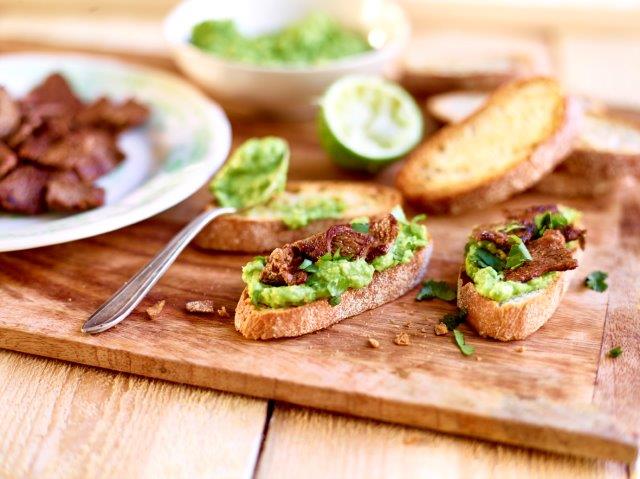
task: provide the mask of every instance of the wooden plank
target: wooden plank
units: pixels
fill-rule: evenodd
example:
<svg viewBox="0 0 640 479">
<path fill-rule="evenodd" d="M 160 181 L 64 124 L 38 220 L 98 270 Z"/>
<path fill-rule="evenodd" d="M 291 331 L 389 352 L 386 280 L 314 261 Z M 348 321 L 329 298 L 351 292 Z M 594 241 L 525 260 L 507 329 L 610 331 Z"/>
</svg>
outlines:
<svg viewBox="0 0 640 479">
<path fill-rule="evenodd" d="M 626 190 L 623 195 L 621 209 L 619 246 L 612 257 L 612 265 L 608 270 L 610 274 L 609 283 L 612 290 L 609 301 L 594 395 L 594 402 L 617 417 L 636 437 L 640 442 L 640 409 L 636 400 L 631 398 L 640 390 L 640 306 L 640 231 L 640 191 L 635 187 Z M 616 358 L 607 357 L 610 349 L 619 346 L 623 348 L 623 354 Z"/>
<path fill-rule="evenodd" d="M 584 209 L 590 233 L 589 254 L 561 308 L 548 324 L 526 342 L 526 353 L 516 353 L 517 343 L 505 344 L 481 339 L 466 331 L 483 362 L 461 356 L 450 337 L 434 337 L 433 326 L 451 306 L 439 302 L 415 303 L 414 291 L 396 302 L 349 319 L 325 331 L 292 340 L 265 343 L 243 340 L 226 318 L 187 315 L 183 306 L 187 300 L 209 297 L 232 312 L 242 287 L 239 270 L 249 256 L 205 253 L 190 247 L 135 314 L 117 328 L 97 336 L 82 335 L 78 329 L 86 317 L 174 234 L 180 226 L 207 202 L 205 191 L 170 212 L 121 231 L 66 245 L 0 255 L 1 302 L 0 343 L 2 347 L 138 374 L 258 396 L 477 437 L 578 454 L 633 460 L 637 446 L 591 405 L 608 296 L 583 289 L 580 279 L 612 248 L 606 231 L 618 228 L 616 203 L 604 198 L 599 201 L 570 203 Z M 312 123 L 253 123 L 236 121 L 236 142 L 253 135 L 275 134 L 284 136 L 293 145 L 292 178 L 348 178 L 329 163 L 315 142 L 315 129 Z M 498 217 L 505 204 L 483 211 L 452 218 L 431 218 L 429 224 L 437 246 L 428 276 L 454 280 L 467 233 L 474 224 Z M 143 308 L 160 299 L 168 300 L 161 319 L 148 321 Z M 408 331 L 413 343 L 407 348 L 392 344 L 398 331 Z M 510 201 L 511 206 L 555 199 L 529 195 Z M 378 337 L 383 347 L 376 351 L 365 345 L 368 336 Z"/>
<path fill-rule="evenodd" d="M 114 477 L 163 478 L 252 477 L 261 442 L 266 412 L 266 401 L 88 368 L 0 350 L 0 477 L 32 477 L 92 479 Z"/>
<path fill-rule="evenodd" d="M 278 404 L 269 425 L 268 433 L 258 466 L 257 479 L 317 478 L 332 477 L 407 478 L 437 477 L 442 479 L 469 478 L 497 478 L 543 477 L 548 479 L 581 478 L 627 478 L 626 469 L 621 464 L 587 459 L 582 459 L 504 446 L 478 441 L 471 441 L 414 429 L 291 407 Z"/>
</svg>

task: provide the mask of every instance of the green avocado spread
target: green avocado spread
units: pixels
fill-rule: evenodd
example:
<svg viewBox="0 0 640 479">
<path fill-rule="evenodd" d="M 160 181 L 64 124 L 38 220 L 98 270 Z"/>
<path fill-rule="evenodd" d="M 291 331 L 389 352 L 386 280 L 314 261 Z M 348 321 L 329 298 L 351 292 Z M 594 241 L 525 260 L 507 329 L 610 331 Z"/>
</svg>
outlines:
<svg viewBox="0 0 640 479">
<path fill-rule="evenodd" d="M 338 219 L 342 217 L 346 209 L 346 204 L 342 199 L 336 196 L 329 196 L 317 194 L 313 195 L 296 195 L 285 192 L 276 196 L 266 203 L 247 210 L 245 214 L 252 217 L 260 217 L 265 216 L 278 218 L 290 229 L 298 229 L 303 227 L 314 221 L 325 219 Z"/>
<path fill-rule="evenodd" d="M 480 241 L 470 238 L 465 249 L 465 272 L 473 282 L 478 293 L 487 298 L 502 303 L 522 295 L 546 288 L 557 276 L 559 272 L 553 271 L 549 272 L 525 282 L 504 280 L 503 268 L 508 255 L 496 247 L 493 243 L 486 241 Z M 574 223 L 579 217 L 578 211 L 565 207 L 559 207 L 559 212 L 555 216 L 561 221 L 558 227 Z M 536 216 L 535 224 L 538 229 L 537 234 L 541 236 L 541 222 L 543 214 Z M 576 247 L 575 242 L 571 242 L 566 245 L 571 249 Z M 494 259 L 494 264 L 486 264 Z M 509 225 L 503 225 L 503 231 Z M 497 230 L 501 229 L 498 225 Z"/>
<path fill-rule="evenodd" d="M 208 20 L 193 26 L 190 43 L 203 50 L 223 58 L 240 62 L 266 66 L 295 65 L 302 66 L 319 64 L 368 51 L 372 49 L 364 36 L 359 33 L 347 29 L 327 15 L 320 13 L 313 13 L 277 31 L 255 36 L 244 35 L 233 20 Z"/>
<path fill-rule="evenodd" d="M 210 190 L 219 205 L 241 209 L 256 206 L 269 200 L 275 195 L 283 191 L 286 183 L 289 161 L 289 147 L 284 140 L 274 137 L 259 138 L 249 139 L 237 149 L 210 183 Z"/>
<path fill-rule="evenodd" d="M 420 223 L 421 218 L 416 217 L 409 222 L 400 208 L 394 213 L 399 221 L 399 230 L 398 235 L 389 252 L 376 258 L 370 264 L 363 259 L 350 259 L 342 257 L 338 253 L 324 255 L 309 268 L 305 269 L 309 274 L 307 281 L 302 285 L 280 286 L 269 286 L 260 282 L 260 276 L 266 264 L 266 257 L 257 257 L 243 267 L 242 277 L 247 286 L 250 298 L 256 306 L 265 306 L 271 308 L 281 308 L 306 304 L 319 299 L 328 298 L 332 304 L 338 304 L 341 294 L 350 289 L 357 289 L 365 287 L 372 281 L 375 272 L 383 271 L 397 265 L 410 262 L 414 255 L 415 251 L 427 245 L 429 241 L 426 227 Z M 361 225 L 363 219 L 357 219 Z"/>
</svg>

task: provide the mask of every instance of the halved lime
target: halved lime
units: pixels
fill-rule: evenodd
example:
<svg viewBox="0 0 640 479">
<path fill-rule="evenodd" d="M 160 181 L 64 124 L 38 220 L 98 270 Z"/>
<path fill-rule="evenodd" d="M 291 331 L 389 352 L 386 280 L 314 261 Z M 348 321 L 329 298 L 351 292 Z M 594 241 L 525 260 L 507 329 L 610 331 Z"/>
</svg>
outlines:
<svg viewBox="0 0 640 479">
<path fill-rule="evenodd" d="M 423 119 L 421 111 L 410 94 L 398 85 L 390 81 L 374 76 L 352 75 L 340 79 L 331 85 L 321 100 L 318 116 L 318 125 L 321 144 L 337 164 L 346 168 L 374 172 L 404 156 L 420 142 L 423 134 Z"/>
</svg>

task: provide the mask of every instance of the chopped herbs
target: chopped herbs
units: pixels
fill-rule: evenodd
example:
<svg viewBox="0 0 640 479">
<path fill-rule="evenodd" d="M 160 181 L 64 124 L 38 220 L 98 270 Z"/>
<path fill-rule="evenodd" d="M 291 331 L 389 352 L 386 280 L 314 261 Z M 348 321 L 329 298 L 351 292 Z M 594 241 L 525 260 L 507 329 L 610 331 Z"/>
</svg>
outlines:
<svg viewBox="0 0 640 479">
<path fill-rule="evenodd" d="M 608 286 L 606 281 L 608 274 L 604 272 L 600 271 L 593 271 L 586 277 L 584 283 L 586 287 L 595 291 L 599 292 L 603 292 L 607 290 Z"/>
<path fill-rule="evenodd" d="M 509 240 L 511 244 L 511 247 L 507 257 L 506 264 L 506 268 L 510 269 L 514 269 L 519 267 L 526 262 L 532 260 L 532 257 L 522 239 L 514 235 L 510 235 Z"/>
<path fill-rule="evenodd" d="M 457 329 L 453 329 L 454 339 L 456 343 L 462 353 L 467 356 L 472 355 L 475 351 L 474 347 L 465 343 L 465 341 L 463 333 Z"/>
<path fill-rule="evenodd" d="M 454 313 L 448 313 L 443 316 L 441 322 L 444 323 L 449 331 L 453 331 L 455 329 L 466 320 L 467 313 L 464 309 L 459 309 Z"/>
<path fill-rule="evenodd" d="M 341 297 L 339 296 L 332 296 L 331 298 L 330 296 L 329 302 L 331 306 L 337 306 L 341 301 Z"/>
<path fill-rule="evenodd" d="M 543 213 L 542 213 L 535 216 L 534 220 L 536 228 L 536 237 L 541 237 L 546 230 L 553 229 L 560 229 L 570 224 L 567 218 L 563 213 L 559 212 L 554 212 L 548 211 Z"/>
<path fill-rule="evenodd" d="M 616 358 L 622 354 L 623 352 L 622 348 L 619 346 L 613 348 L 607 353 L 608 357 L 612 358 Z"/>
<path fill-rule="evenodd" d="M 422 283 L 422 288 L 418 293 L 416 299 L 419 301 L 436 298 L 446 301 L 452 301 L 456 299 L 456 290 L 447 283 L 443 281 L 428 280 Z"/>
<path fill-rule="evenodd" d="M 497 271 L 500 271 L 504 269 L 504 262 L 500 258 L 483 248 L 478 248 L 476 252 L 478 266 L 481 268 L 490 267 Z"/>
<path fill-rule="evenodd" d="M 360 233 L 367 234 L 369 233 L 369 223 L 361 222 L 351 223 L 351 228 L 356 231 Z"/>
<path fill-rule="evenodd" d="M 301 264 L 300 263 L 299 269 L 304 271 L 308 273 L 316 273 L 318 270 L 317 266 L 310 260 L 308 259 L 304 259 Z"/>
<path fill-rule="evenodd" d="M 512 221 L 508 223 L 500 230 L 506 233 L 511 233 L 518 230 L 524 229 L 527 227 L 526 226 L 516 221 Z"/>
</svg>

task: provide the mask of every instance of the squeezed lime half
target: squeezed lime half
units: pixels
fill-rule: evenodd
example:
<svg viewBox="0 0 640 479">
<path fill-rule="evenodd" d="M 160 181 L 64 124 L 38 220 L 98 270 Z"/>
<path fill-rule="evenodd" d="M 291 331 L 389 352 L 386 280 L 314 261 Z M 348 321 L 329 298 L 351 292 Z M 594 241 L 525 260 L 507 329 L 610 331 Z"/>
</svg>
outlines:
<svg viewBox="0 0 640 479">
<path fill-rule="evenodd" d="M 390 81 L 374 76 L 351 75 L 340 79 L 331 85 L 322 98 L 318 115 L 318 123 L 320 142 L 336 164 L 346 168 L 374 172 L 404 156 L 419 143 L 423 135 L 423 119 L 421 111 L 412 96 L 400 86 Z"/>
</svg>

